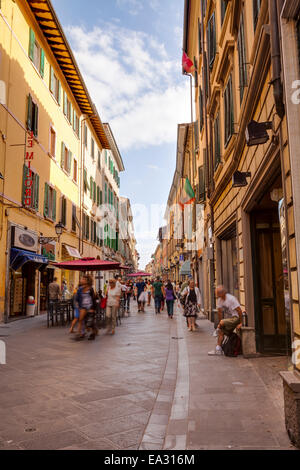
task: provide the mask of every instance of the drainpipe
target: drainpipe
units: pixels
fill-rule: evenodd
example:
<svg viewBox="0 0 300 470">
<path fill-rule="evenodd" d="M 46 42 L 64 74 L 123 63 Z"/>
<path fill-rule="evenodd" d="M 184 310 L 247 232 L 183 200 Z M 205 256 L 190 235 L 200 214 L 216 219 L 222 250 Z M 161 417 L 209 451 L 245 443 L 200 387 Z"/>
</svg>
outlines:
<svg viewBox="0 0 300 470">
<path fill-rule="evenodd" d="M 282 119 L 285 113 L 285 109 L 283 99 L 283 87 L 281 79 L 281 70 L 282 72 L 281 63 L 280 38 L 280 33 L 278 16 L 278 12 L 282 5 L 282 0 L 269 0 L 269 16 L 271 36 L 271 50 L 272 72 L 272 79 L 274 99 L 275 99 L 276 111 L 280 118 Z"/>
</svg>

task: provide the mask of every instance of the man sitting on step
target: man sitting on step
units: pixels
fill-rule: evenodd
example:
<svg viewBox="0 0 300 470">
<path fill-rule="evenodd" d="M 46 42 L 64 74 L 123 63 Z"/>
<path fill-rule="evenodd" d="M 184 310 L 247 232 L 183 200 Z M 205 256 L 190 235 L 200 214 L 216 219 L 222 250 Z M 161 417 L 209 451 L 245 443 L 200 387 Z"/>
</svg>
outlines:
<svg viewBox="0 0 300 470">
<path fill-rule="evenodd" d="M 241 307 L 239 302 L 233 295 L 229 294 L 224 286 L 219 286 L 216 290 L 217 304 L 219 320 L 219 323 L 217 331 L 218 335 L 218 342 L 215 350 L 208 353 L 208 355 L 223 355 L 222 344 L 224 339 L 224 335 L 229 336 L 233 333 L 235 329 L 239 330 L 242 326 L 242 312 Z M 222 321 L 222 315 L 224 311 L 224 318 Z"/>
</svg>

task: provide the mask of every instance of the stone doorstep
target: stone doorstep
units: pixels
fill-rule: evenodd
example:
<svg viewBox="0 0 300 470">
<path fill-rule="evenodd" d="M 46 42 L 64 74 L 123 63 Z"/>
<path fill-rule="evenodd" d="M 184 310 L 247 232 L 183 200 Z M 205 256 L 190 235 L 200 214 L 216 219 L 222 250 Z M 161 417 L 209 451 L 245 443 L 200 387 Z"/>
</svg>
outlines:
<svg viewBox="0 0 300 470">
<path fill-rule="evenodd" d="M 280 376 L 282 377 L 283 381 L 291 390 L 291 391 L 295 393 L 295 399 L 299 399 L 300 401 L 300 377 L 298 373 L 297 372 L 283 371 L 284 372 L 280 372 Z"/>
</svg>

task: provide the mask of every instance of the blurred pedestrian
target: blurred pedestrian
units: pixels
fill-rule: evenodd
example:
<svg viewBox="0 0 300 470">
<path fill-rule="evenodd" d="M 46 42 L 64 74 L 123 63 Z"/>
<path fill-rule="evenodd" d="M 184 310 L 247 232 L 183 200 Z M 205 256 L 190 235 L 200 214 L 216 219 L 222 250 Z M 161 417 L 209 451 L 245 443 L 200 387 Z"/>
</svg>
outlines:
<svg viewBox="0 0 300 470">
<path fill-rule="evenodd" d="M 84 335 L 82 333 L 82 325 L 85 320 L 88 329 L 93 331 L 92 332 L 88 339 L 90 340 L 94 340 L 98 332 L 96 325 L 96 298 L 95 293 L 93 287 L 93 279 L 90 275 L 86 275 L 82 277 L 81 285 L 76 295 L 76 301 L 78 302 L 80 313 L 78 324 L 78 334 L 77 339 L 79 340 L 84 338 Z"/>
<path fill-rule="evenodd" d="M 166 287 L 164 288 L 165 298 L 166 301 L 168 314 L 169 318 L 173 319 L 174 309 L 174 304 L 176 296 L 175 295 L 174 288 L 171 282 L 172 281 L 168 281 Z"/>
<path fill-rule="evenodd" d="M 189 282 L 189 286 L 185 288 L 183 292 L 182 291 L 182 296 L 185 297 L 184 315 L 187 319 L 187 322 L 189 331 L 196 331 L 196 327 L 195 323 L 198 315 L 198 312 L 201 306 L 201 296 L 199 288 L 195 286 L 195 282 L 193 280 Z"/>
<path fill-rule="evenodd" d="M 107 333 L 115 334 L 117 314 L 120 306 L 121 293 L 121 289 L 117 286 L 116 279 L 111 279 L 109 282 L 109 287 L 107 292 L 107 296 L 106 315 L 108 325 Z"/>
</svg>

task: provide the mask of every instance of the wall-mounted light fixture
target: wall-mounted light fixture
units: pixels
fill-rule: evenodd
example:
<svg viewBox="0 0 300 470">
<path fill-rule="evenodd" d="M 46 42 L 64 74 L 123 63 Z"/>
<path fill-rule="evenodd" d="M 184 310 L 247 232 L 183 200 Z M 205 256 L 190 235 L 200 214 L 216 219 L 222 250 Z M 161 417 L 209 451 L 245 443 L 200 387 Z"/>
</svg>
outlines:
<svg viewBox="0 0 300 470">
<path fill-rule="evenodd" d="M 273 122 L 269 121 L 267 122 L 259 123 L 253 120 L 248 124 L 248 125 L 245 132 L 247 145 L 249 147 L 264 144 L 269 141 L 269 136 L 267 132 L 267 130 L 273 130 Z"/>
<path fill-rule="evenodd" d="M 244 172 L 236 171 L 233 175 L 232 183 L 232 187 L 234 188 L 238 188 L 247 186 L 248 185 L 247 178 L 249 178 L 251 177 L 251 173 L 249 172 Z"/>
</svg>

